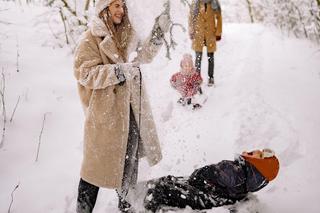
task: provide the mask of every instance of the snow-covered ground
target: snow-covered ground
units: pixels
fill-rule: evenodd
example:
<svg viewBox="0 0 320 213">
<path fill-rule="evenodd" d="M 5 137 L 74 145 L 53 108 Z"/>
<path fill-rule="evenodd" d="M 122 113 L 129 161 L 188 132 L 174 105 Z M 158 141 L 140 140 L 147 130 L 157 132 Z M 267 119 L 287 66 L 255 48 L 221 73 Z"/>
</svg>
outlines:
<svg viewBox="0 0 320 213">
<path fill-rule="evenodd" d="M 256 194 L 259 202 L 242 208 L 240 212 L 251 212 L 247 208 L 257 210 L 261 213 L 303 212 L 314 213 L 319 212 L 320 184 L 320 168 L 318 164 L 318 153 L 320 149 L 320 47 L 307 41 L 286 37 L 277 31 L 260 25 L 246 24 L 225 24 L 223 35 L 216 54 L 215 79 L 217 84 L 215 88 L 202 87 L 208 99 L 201 110 L 195 111 L 177 105 L 178 94 L 169 86 L 169 77 L 179 69 L 180 58 L 184 52 L 192 53 L 187 35 L 178 29 L 174 33 L 179 46 L 172 54 L 173 60 L 169 61 L 165 58 L 164 48 L 151 64 L 142 66 L 143 74 L 147 87 L 162 146 L 164 159 L 157 166 L 150 168 L 143 159 L 140 165 L 139 179 L 144 180 L 165 175 L 188 175 L 196 168 L 225 159 L 233 159 L 234 154 L 245 150 L 268 147 L 274 149 L 279 157 L 281 167 L 279 176 L 265 188 Z M 55 48 L 44 46 L 44 41 L 50 39 L 51 31 L 33 25 L 38 21 L 34 18 L 46 10 L 41 7 L 20 7 L 10 3 L 0 2 L 0 68 L 5 77 L 5 98 L 7 119 L 4 144 L 0 150 L 0 212 L 7 212 L 13 197 L 11 212 L 25 212 L 40 213 L 47 212 L 68 213 L 75 212 L 75 208 L 82 152 L 82 132 L 84 117 L 77 93 L 76 82 L 73 76 L 72 63 L 73 58 L 69 48 Z M 112 190 L 100 189 L 95 212 L 118 212 L 116 193 Z M 143 22 L 140 34 L 145 35 L 153 22 L 140 16 L 141 8 L 137 7 L 134 23 Z M 186 25 L 186 8 L 175 7 L 176 20 Z M 144 16 L 156 15 L 160 9 L 146 3 L 146 7 L 151 9 Z M 221 207 L 207 212 L 228 212 L 227 208 Z M 204 56 L 202 76 L 206 78 L 206 57 Z M 19 98 L 20 99 L 12 123 L 10 119 Z M 38 162 L 36 158 L 39 141 L 41 141 Z M 180 212 L 192 212 L 189 208 Z"/>
</svg>

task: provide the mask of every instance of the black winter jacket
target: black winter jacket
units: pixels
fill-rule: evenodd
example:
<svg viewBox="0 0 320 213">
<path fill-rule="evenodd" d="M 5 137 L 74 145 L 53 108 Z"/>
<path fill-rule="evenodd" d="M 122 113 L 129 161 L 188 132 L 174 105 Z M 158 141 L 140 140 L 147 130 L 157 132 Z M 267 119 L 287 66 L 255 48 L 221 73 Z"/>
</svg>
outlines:
<svg viewBox="0 0 320 213">
<path fill-rule="evenodd" d="M 150 180 L 147 185 L 148 189 L 144 202 L 144 207 L 152 212 L 155 212 L 164 207 L 184 208 L 189 205 L 192 209 L 209 209 L 220 206 L 233 204 L 238 201 L 246 198 L 248 192 L 255 192 L 267 185 L 268 181 L 259 173 L 255 167 L 241 157 L 240 157 L 233 161 L 224 160 L 217 164 L 208 165 L 198 169 L 193 172 L 190 177 L 183 177 L 167 176 L 154 180 Z"/>
<path fill-rule="evenodd" d="M 240 155 L 236 160 L 232 161 L 226 160 L 222 161 L 217 164 L 209 165 L 198 169 L 193 172 L 188 180 L 189 184 L 201 190 L 206 192 L 213 191 L 217 193 L 220 197 L 224 197 L 230 199 L 240 200 L 247 196 L 247 192 L 254 192 L 259 190 L 268 184 L 268 182 L 255 167 L 248 162 L 243 158 Z"/>
</svg>

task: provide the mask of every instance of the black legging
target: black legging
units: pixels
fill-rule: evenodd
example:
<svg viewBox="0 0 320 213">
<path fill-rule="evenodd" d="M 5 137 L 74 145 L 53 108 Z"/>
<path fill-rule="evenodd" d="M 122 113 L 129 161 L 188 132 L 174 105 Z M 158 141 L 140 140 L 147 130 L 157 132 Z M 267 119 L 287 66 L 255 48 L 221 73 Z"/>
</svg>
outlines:
<svg viewBox="0 0 320 213">
<path fill-rule="evenodd" d="M 77 208 L 76 212 L 79 213 L 90 213 L 92 212 L 95 205 L 99 189 L 100 188 L 96 186 L 89 183 L 85 181 L 81 178 L 79 183 L 78 192 L 77 204 Z"/>
<path fill-rule="evenodd" d="M 208 59 L 208 76 L 209 78 L 213 78 L 214 76 L 214 54 L 213 52 L 211 53 L 207 53 Z M 201 72 L 201 66 L 202 56 L 202 52 L 196 52 L 196 56 L 195 63 L 196 69 L 200 74 Z"/>
<path fill-rule="evenodd" d="M 119 208 L 122 208 L 121 204 L 126 203 L 126 197 L 129 190 L 129 187 L 135 185 L 137 181 L 138 165 L 138 146 L 140 138 L 139 135 L 139 131 L 137 123 L 134 117 L 133 111 L 130 106 L 130 120 L 128 140 L 126 155 L 130 157 L 126 157 L 125 162 L 124 172 L 122 181 L 122 185 L 120 190 L 116 190 L 119 197 Z M 96 186 L 87 182 L 81 178 L 79 183 L 78 192 L 77 204 L 77 208 L 76 213 L 91 213 L 95 205 L 99 189 L 100 188 Z"/>
</svg>

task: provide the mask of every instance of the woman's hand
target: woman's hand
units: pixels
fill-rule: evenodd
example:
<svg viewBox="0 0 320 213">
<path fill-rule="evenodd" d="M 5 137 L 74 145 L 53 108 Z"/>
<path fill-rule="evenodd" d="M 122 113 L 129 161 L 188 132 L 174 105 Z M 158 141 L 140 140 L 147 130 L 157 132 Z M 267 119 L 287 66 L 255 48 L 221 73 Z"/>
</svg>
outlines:
<svg viewBox="0 0 320 213">
<path fill-rule="evenodd" d="M 190 40 L 193 40 L 194 38 L 194 32 L 189 32 L 189 36 Z"/>
<path fill-rule="evenodd" d="M 188 29 L 189 35 L 189 37 L 192 41 L 194 39 L 195 35 L 195 33 L 193 27 L 189 27 L 189 31 Z"/>
</svg>

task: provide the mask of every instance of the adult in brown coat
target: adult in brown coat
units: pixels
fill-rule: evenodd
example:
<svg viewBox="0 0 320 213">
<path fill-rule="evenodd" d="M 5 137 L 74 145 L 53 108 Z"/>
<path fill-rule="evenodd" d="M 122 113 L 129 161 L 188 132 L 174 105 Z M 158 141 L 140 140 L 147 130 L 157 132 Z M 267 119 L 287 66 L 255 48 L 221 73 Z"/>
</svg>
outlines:
<svg viewBox="0 0 320 213">
<path fill-rule="evenodd" d="M 222 28 L 222 22 L 221 9 L 220 4 L 218 0 L 193 0 L 191 5 L 189 17 L 189 34 L 192 41 L 192 48 L 196 54 L 196 59 L 195 64 L 198 72 L 201 72 L 201 64 L 203 48 L 205 46 L 207 47 L 208 65 L 208 75 L 209 79 L 208 82 L 208 86 L 214 85 L 214 53 L 216 50 L 216 41 L 221 40 Z"/>
<path fill-rule="evenodd" d="M 134 30 L 129 20 L 125 0 L 99 0 L 96 5 L 96 13 L 89 27 L 80 40 L 75 53 L 74 74 L 77 80 L 79 94 L 85 113 L 84 138 L 84 154 L 81 171 L 81 176 L 78 193 L 77 213 L 85 213 L 92 212 L 97 198 L 99 187 L 115 188 L 119 196 L 119 209 L 123 212 L 130 212 L 130 205 L 126 200 L 126 196 L 130 187 L 136 184 L 137 179 L 138 159 L 145 156 L 151 166 L 157 164 L 162 158 L 158 137 L 139 67 L 139 63 L 147 63 L 151 61 L 161 47 L 164 33 L 168 31 L 169 21 L 168 16 L 162 15 L 154 26 L 151 34 L 147 40 L 140 46 Z M 136 51 L 136 56 L 132 62 L 128 59 L 131 53 Z"/>
</svg>

